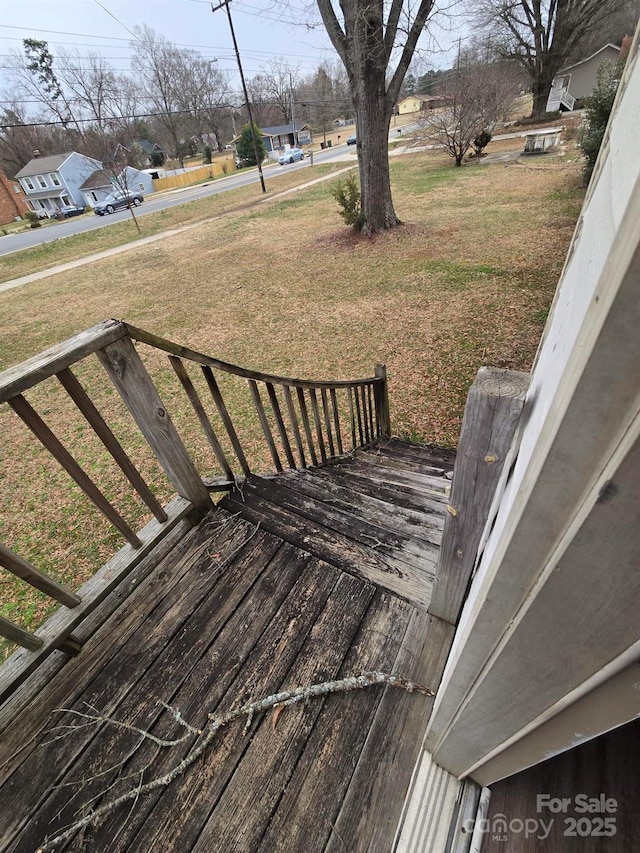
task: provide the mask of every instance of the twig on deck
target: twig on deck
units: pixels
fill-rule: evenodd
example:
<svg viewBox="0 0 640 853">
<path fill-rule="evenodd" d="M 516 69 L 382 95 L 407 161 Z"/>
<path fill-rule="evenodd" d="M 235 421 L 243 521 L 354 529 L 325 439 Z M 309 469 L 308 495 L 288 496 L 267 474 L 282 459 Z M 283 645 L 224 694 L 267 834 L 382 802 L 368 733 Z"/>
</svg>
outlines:
<svg viewBox="0 0 640 853">
<path fill-rule="evenodd" d="M 202 755 L 212 742 L 219 729 L 245 715 L 250 718 L 278 706 L 284 707 L 317 697 L 360 689 L 382 684 L 433 697 L 433 691 L 399 676 L 377 671 L 372 671 L 336 680 L 328 681 L 304 687 L 299 687 L 273 694 L 262 699 L 247 703 L 236 709 L 220 716 L 209 714 L 206 726 L 200 731 L 197 739 L 186 756 L 167 773 L 144 784 L 139 784 L 127 792 L 108 801 L 72 824 L 68 828 L 46 840 L 39 849 L 38 853 L 55 849 L 71 838 L 79 830 L 97 822 L 103 817 L 126 802 L 137 801 L 139 797 L 151 791 L 167 786 L 190 767 Z M 140 730 L 107 716 L 102 716 L 100 720 L 140 733 Z M 189 730 L 193 728 L 178 718 L 180 713 L 171 708 L 176 719 Z M 159 738 L 143 733 L 158 744 Z"/>
</svg>

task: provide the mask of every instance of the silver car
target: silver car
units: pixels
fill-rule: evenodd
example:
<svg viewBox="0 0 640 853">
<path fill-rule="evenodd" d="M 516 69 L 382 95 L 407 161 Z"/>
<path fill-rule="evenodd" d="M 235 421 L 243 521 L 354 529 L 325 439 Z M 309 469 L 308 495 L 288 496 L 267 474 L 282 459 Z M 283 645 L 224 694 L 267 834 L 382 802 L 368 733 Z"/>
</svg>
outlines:
<svg viewBox="0 0 640 853">
<path fill-rule="evenodd" d="M 301 149 L 296 147 L 290 149 L 281 155 L 280 156 L 278 161 L 280 165 L 290 164 L 296 161 L 304 159 L 304 151 Z"/>
</svg>

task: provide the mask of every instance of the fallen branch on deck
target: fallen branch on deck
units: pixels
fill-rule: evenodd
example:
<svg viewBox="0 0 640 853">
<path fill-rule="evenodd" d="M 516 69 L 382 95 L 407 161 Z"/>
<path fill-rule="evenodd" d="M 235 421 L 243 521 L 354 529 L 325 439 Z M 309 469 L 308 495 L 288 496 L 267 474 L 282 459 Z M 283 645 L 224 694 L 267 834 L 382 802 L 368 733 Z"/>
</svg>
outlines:
<svg viewBox="0 0 640 853">
<path fill-rule="evenodd" d="M 144 739 L 150 740 L 160 747 L 172 747 L 194 736 L 196 740 L 186 757 L 165 774 L 135 787 L 123 794 L 113 798 L 72 824 L 63 831 L 46 840 L 36 853 L 55 849 L 82 829 L 97 822 L 103 817 L 123 804 L 159 788 L 165 787 L 182 774 L 202 755 L 211 743 L 219 729 L 242 717 L 247 716 L 245 731 L 249 728 L 254 716 L 274 708 L 281 708 L 318 697 L 341 692 L 347 692 L 372 686 L 383 684 L 433 697 L 433 691 L 399 676 L 372 670 L 359 675 L 288 690 L 251 702 L 220 716 L 209 714 L 206 726 L 202 729 L 197 729 L 186 722 L 177 710 L 166 706 L 172 712 L 177 723 L 186 729 L 185 735 L 178 739 L 163 741 L 150 733 L 98 713 L 93 715 L 72 711 L 76 715 L 98 723 L 103 722 L 134 731 Z"/>
</svg>

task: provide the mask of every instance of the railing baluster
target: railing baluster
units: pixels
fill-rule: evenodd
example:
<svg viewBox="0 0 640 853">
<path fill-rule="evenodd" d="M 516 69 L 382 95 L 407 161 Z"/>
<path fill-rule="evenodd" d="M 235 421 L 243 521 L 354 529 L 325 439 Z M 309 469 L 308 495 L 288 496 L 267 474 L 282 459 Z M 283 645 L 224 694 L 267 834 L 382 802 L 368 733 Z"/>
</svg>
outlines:
<svg viewBox="0 0 640 853">
<path fill-rule="evenodd" d="M 0 635 L 12 642 L 25 648 L 30 651 L 34 651 L 43 645 L 43 639 L 21 628 L 0 615 Z"/>
<path fill-rule="evenodd" d="M 350 423 L 352 443 L 352 449 L 356 449 L 356 424 L 354 408 L 353 390 L 350 386 L 348 389 L 348 396 L 350 419 Z"/>
<path fill-rule="evenodd" d="M 334 425 L 335 429 L 338 452 L 341 456 L 343 453 L 343 449 L 340 426 L 339 414 L 338 410 L 336 390 L 331 387 L 330 393 L 333 410 Z"/>
<path fill-rule="evenodd" d="M 66 587 L 56 582 L 6 546 L 0 543 L 0 565 L 35 588 L 57 601 L 70 608 L 74 607 L 80 603 L 81 599 Z"/>
<path fill-rule="evenodd" d="M 158 521 L 165 522 L 167 517 L 163 509 L 99 412 L 83 387 L 69 367 L 56 374 L 59 381 L 101 441 L 116 463 Z"/>
<path fill-rule="evenodd" d="M 221 394 L 216 380 L 210 367 L 203 364 L 202 371 L 219 414 L 222 420 L 232 445 L 234 452 L 243 471 L 246 475 L 250 474 L 250 468 Z"/>
<path fill-rule="evenodd" d="M 310 388 L 309 391 L 316 433 L 318 440 L 318 444 L 321 456 L 323 462 L 327 460 L 327 456 L 323 436 L 320 418 L 319 414 L 319 410 L 316 392 L 314 388 Z"/>
<path fill-rule="evenodd" d="M 365 443 L 364 438 L 362 418 L 361 414 L 360 399 L 360 392 L 357 384 L 354 388 L 355 406 L 357 418 L 358 432 L 359 437 L 360 441 L 360 445 L 363 445 Z"/>
<path fill-rule="evenodd" d="M 361 401 L 362 405 L 362 414 L 364 434 L 365 443 L 369 444 L 371 440 L 369 429 L 369 422 L 367 407 L 367 402 L 366 387 L 363 385 L 360 390 Z"/>
<path fill-rule="evenodd" d="M 303 469 L 307 467 L 302 440 L 297 417 L 293 400 L 289 386 L 283 384 L 282 388 L 289 416 L 300 461 L 300 465 Z"/>
<path fill-rule="evenodd" d="M 261 398 L 259 392 L 256 381 L 250 378 L 248 381 L 251 393 L 260 422 L 264 436 L 270 451 L 272 459 L 277 471 L 281 472 L 283 467 L 278 454 Z"/>
<path fill-rule="evenodd" d="M 369 383 L 367 386 L 367 404 L 370 428 L 370 438 L 372 442 L 376 437 L 376 431 L 374 421 L 374 413 L 373 398 L 372 387 Z"/>
<path fill-rule="evenodd" d="M 306 438 L 312 463 L 314 466 L 318 466 L 318 461 L 312 435 L 307 407 L 303 388 L 299 387 L 296 389 Z"/>
<path fill-rule="evenodd" d="M 274 387 L 272 383 L 266 383 L 267 391 L 276 422 L 282 443 L 290 468 L 295 469 L 296 465 L 284 422 Z"/>
<path fill-rule="evenodd" d="M 385 364 L 378 364 L 375 368 L 375 374 L 381 381 L 376 383 L 374 387 L 374 398 L 379 437 L 389 437 L 391 434 L 388 393 L 387 372 Z"/>
<path fill-rule="evenodd" d="M 329 446 L 329 453 L 330 457 L 335 457 L 335 450 L 331 426 L 331 420 L 328 400 L 327 389 L 323 387 L 321 390 L 321 394 L 325 427 Z"/>
<path fill-rule="evenodd" d="M 199 396 L 180 358 L 169 354 L 168 358 L 191 403 L 203 430 L 209 441 L 218 462 L 229 480 L 233 482 L 234 478 L 232 470 L 222 448 L 212 425 L 205 411 Z"/>
<path fill-rule="evenodd" d="M 90 499 L 121 533 L 128 542 L 135 548 L 140 547 L 141 543 L 137 536 L 58 439 L 22 395 L 17 395 L 7 402 L 25 424 Z"/>
</svg>

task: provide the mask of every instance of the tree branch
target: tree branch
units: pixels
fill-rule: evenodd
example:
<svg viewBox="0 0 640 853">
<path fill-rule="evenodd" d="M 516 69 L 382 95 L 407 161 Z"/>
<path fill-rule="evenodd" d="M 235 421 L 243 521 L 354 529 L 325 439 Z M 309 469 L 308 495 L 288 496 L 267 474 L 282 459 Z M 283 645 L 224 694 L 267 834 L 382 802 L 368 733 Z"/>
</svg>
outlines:
<svg viewBox="0 0 640 853">
<path fill-rule="evenodd" d="M 347 692 L 382 684 L 433 697 L 433 691 L 399 676 L 377 671 L 371 671 L 337 680 L 324 682 L 280 692 L 246 704 L 221 716 L 208 715 L 208 724 L 202 730 L 196 729 L 197 739 L 186 756 L 165 774 L 142 784 L 142 780 L 133 788 L 125 793 L 110 800 L 78 820 L 61 832 L 46 840 L 36 853 L 53 850 L 66 842 L 80 830 L 99 821 L 103 817 L 125 803 L 132 801 L 136 802 L 140 796 L 168 785 L 187 770 L 206 750 L 213 741 L 218 730 L 244 715 L 251 719 L 255 715 L 276 707 L 284 707 L 334 693 Z M 101 716 L 99 720 L 131 730 L 162 745 L 171 745 L 169 741 L 161 741 L 148 733 L 107 716 Z M 171 709 L 176 719 L 191 732 L 195 728 L 185 723 L 176 711 Z M 181 739 L 172 743 L 181 743 Z"/>
</svg>

